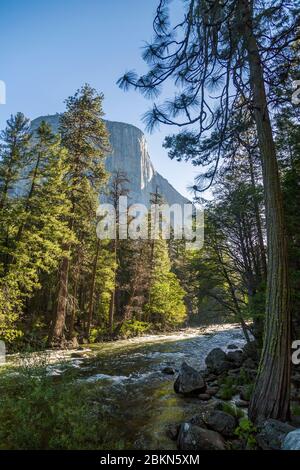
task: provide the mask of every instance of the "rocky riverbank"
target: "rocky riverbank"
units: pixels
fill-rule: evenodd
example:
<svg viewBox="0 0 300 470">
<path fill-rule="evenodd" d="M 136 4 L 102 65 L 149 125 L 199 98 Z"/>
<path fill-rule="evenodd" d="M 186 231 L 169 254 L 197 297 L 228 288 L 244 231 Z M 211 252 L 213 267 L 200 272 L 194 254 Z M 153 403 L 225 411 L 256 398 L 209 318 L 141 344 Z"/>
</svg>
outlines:
<svg viewBox="0 0 300 470">
<path fill-rule="evenodd" d="M 291 421 L 285 423 L 272 419 L 268 420 L 255 427 L 248 418 L 248 408 L 258 367 L 258 349 L 256 341 L 248 342 L 241 350 L 236 344 L 228 344 L 226 353 L 222 348 L 214 348 L 205 358 L 206 369 L 200 372 L 185 362 L 183 362 L 174 384 L 175 393 L 182 395 L 183 399 L 193 396 L 199 398 L 199 413 L 187 421 L 179 423 L 170 423 L 166 430 L 168 437 L 177 443 L 178 450 L 224 450 L 229 449 L 300 450 L 300 418 L 299 414 L 300 402 L 300 371 L 293 371 L 291 396 L 292 404 L 292 412 Z M 171 369 L 163 371 L 172 374 Z"/>
</svg>

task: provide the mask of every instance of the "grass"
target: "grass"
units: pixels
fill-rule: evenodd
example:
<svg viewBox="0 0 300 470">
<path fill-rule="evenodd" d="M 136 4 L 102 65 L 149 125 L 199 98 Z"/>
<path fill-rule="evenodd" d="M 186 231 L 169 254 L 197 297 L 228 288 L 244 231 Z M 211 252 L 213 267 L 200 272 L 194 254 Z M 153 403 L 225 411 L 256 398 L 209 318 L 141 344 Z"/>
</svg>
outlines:
<svg viewBox="0 0 300 470">
<path fill-rule="evenodd" d="M 34 449 L 97 449 L 124 448 L 125 442 L 116 442 L 115 436 L 111 436 L 108 430 L 101 405 L 101 391 L 98 384 L 81 383 L 69 373 L 66 378 L 55 378 L 47 376 L 47 371 L 44 365 L 37 364 L 18 368 L 18 375 L 5 372 L 0 375 L 0 449 Z"/>
</svg>

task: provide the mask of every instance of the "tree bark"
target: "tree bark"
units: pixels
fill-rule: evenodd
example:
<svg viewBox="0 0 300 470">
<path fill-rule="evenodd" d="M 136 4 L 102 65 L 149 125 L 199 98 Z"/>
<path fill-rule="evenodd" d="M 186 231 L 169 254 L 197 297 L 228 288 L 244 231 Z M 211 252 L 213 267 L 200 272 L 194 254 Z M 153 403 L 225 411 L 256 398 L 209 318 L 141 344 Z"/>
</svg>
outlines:
<svg viewBox="0 0 300 470">
<path fill-rule="evenodd" d="M 266 254 L 263 237 L 262 226 L 258 202 L 256 196 L 256 185 L 253 166 L 251 151 L 249 149 L 248 154 L 248 158 L 250 170 L 251 183 L 254 190 L 255 197 L 254 198 L 254 206 L 256 221 L 257 228 L 257 232 L 259 243 L 260 248 L 262 276 L 264 280 L 267 278 L 267 269 Z"/>
<path fill-rule="evenodd" d="M 63 340 L 64 334 L 66 314 L 68 291 L 69 260 L 69 257 L 64 257 L 62 260 L 59 273 L 59 289 L 58 296 L 57 305 L 50 334 L 48 339 L 48 343 L 51 347 L 55 345 L 60 346 Z"/>
<path fill-rule="evenodd" d="M 276 153 L 268 109 L 262 66 L 257 42 L 253 32 L 252 17 L 248 0 L 244 0 L 245 36 L 250 74 L 250 84 L 253 97 L 254 116 L 257 128 L 258 138 L 262 159 L 268 246 L 268 270 L 266 300 L 266 311 L 264 341 L 259 370 L 250 404 L 249 415 L 252 421 L 257 422 L 269 418 L 279 419 L 285 421 L 289 419 L 290 411 L 290 358 L 291 336 L 287 246 L 284 223 L 283 205 Z"/>
<path fill-rule="evenodd" d="M 91 289 L 89 303 L 88 314 L 88 318 L 86 332 L 88 338 L 89 335 L 93 316 L 94 300 L 94 298 L 96 280 L 97 267 L 99 255 L 100 245 L 100 241 L 98 238 L 97 241 L 96 254 L 95 256 L 92 275 Z"/>
<path fill-rule="evenodd" d="M 117 284 L 116 286 L 117 280 L 117 229 L 116 232 L 116 237 L 114 241 L 114 249 L 113 247 L 114 255 L 114 260 L 115 264 L 113 278 L 113 289 L 111 297 L 110 305 L 109 318 L 109 329 L 110 333 L 113 333 L 114 325 L 115 310 L 116 296 Z"/>
</svg>

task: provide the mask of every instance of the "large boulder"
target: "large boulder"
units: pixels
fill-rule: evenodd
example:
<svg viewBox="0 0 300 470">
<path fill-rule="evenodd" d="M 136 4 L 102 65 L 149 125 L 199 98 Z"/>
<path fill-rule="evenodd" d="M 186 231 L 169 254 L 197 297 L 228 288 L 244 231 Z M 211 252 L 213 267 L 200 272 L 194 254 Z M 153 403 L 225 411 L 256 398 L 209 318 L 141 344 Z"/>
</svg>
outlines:
<svg viewBox="0 0 300 470">
<path fill-rule="evenodd" d="M 300 450 L 300 429 L 296 429 L 296 430 L 289 432 L 285 437 L 283 441 L 282 448 L 282 450 Z"/>
<path fill-rule="evenodd" d="M 249 358 L 256 362 L 259 360 L 259 348 L 258 343 L 255 339 L 254 341 L 247 342 L 243 348 L 243 352 L 244 360 L 245 360 Z"/>
<path fill-rule="evenodd" d="M 179 374 L 174 384 L 174 389 L 176 393 L 180 393 L 184 395 L 199 394 L 205 392 L 207 387 L 204 379 L 200 372 L 190 366 L 185 362 L 184 362 L 181 367 Z"/>
<path fill-rule="evenodd" d="M 174 441 L 176 441 L 178 437 L 180 425 L 172 423 L 168 425 L 167 425 L 165 430 L 166 432 L 167 437 Z"/>
<path fill-rule="evenodd" d="M 179 450 L 225 450 L 225 446 L 224 441 L 221 435 L 215 431 L 204 429 L 196 425 L 188 423 L 181 424 L 178 438 L 177 442 L 177 446 Z"/>
<path fill-rule="evenodd" d="M 174 375 L 175 373 L 175 369 L 173 367 L 167 366 L 162 369 L 162 373 L 168 375 Z"/>
<path fill-rule="evenodd" d="M 209 353 L 205 360 L 206 365 L 209 371 L 215 374 L 220 374 L 230 369 L 232 365 L 230 363 L 227 358 L 227 356 L 223 350 L 219 348 L 215 348 Z"/>
<path fill-rule="evenodd" d="M 208 428 L 209 428 L 221 434 L 225 437 L 230 437 L 234 436 L 234 432 L 236 428 L 236 422 L 235 418 L 231 415 L 223 411 L 217 410 L 213 410 L 207 417 L 205 421 Z"/>
<path fill-rule="evenodd" d="M 240 367 L 242 365 L 243 359 L 243 352 L 239 350 L 235 350 L 237 351 L 232 351 L 228 352 L 226 356 L 227 360 L 233 363 L 236 367 Z"/>
<path fill-rule="evenodd" d="M 295 428 L 287 423 L 272 419 L 267 419 L 263 424 L 260 429 L 259 433 L 257 435 L 257 441 L 259 446 L 264 450 L 281 450 L 283 442 L 286 436 L 291 432 L 295 430 Z"/>
</svg>

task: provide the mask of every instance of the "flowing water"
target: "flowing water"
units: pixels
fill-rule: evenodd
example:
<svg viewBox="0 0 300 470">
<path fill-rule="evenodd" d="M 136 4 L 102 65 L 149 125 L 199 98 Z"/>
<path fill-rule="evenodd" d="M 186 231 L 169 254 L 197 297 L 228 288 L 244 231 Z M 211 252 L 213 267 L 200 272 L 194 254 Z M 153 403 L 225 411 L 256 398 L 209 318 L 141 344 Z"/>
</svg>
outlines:
<svg viewBox="0 0 300 470">
<path fill-rule="evenodd" d="M 167 366 L 171 367 L 178 371 L 183 360 L 198 370 L 204 369 L 206 356 L 214 347 L 220 347 L 225 350 L 229 344 L 233 343 L 240 347 L 245 343 L 244 338 L 240 328 L 236 325 L 223 325 L 196 329 L 187 329 L 169 335 L 147 336 L 130 340 L 123 340 L 89 346 L 86 350 L 52 353 L 49 357 L 48 374 L 54 377 L 62 374 L 66 365 L 78 374 L 78 380 L 96 383 L 100 386 L 99 400 L 105 413 L 103 419 L 108 422 L 117 442 L 124 442 L 133 449 L 170 449 L 175 448 L 175 444 L 166 436 L 165 429 L 169 423 L 177 423 L 189 418 L 199 411 L 200 401 L 196 398 L 184 398 L 174 393 L 173 387 L 175 376 L 163 374 L 162 369 Z"/>
</svg>

